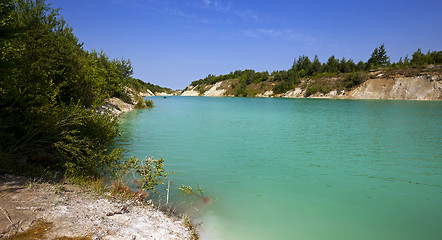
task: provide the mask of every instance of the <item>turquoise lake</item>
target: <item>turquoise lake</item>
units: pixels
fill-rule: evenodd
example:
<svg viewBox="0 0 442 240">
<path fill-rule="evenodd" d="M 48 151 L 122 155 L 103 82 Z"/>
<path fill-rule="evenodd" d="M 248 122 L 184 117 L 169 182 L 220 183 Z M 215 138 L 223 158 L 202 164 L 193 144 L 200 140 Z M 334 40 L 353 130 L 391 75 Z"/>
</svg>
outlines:
<svg viewBox="0 0 442 240">
<path fill-rule="evenodd" d="M 171 200 L 176 206 L 185 208 L 202 224 L 200 228 L 202 240 L 279 239 L 401 239 L 442 239 L 442 102 L 430 101 L 342 100 L 307 99 L 227 98 L 193 97 L 151 97 L 155 105 L 153 109 L 138 110 L 123 115 L 121 128 L 125 131 L 117 144 L 129 150 L 128 154 L 143 158 L 149 156 L 164 158 L 167 170 L 176 172 L 169 177 L 172 181 Z M 184 184 L 196 188 L 197 183 L 212 200 L 208 205 L 193 197 L 180 197 L 177 188 Z"/>
</svg>

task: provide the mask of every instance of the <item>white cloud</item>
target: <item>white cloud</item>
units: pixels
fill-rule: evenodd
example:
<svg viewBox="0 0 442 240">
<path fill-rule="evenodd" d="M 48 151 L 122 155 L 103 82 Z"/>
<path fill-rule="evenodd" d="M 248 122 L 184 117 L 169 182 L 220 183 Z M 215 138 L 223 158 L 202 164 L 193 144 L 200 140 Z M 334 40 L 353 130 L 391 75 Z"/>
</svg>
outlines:
<svg viewBox="0 0 442 240">
<path fill-rule="evenodd" d="M 229 11 L 230 8 L 232 4 L 230 3 L 223 5 L 220 1 L 214 0 L 203 0 L 204 5 L 208 8 L 211 8 L 218 11 Z"/>
<path fill-rule="evenodd" d="M 233 13 L 238 16 L 243 18 L 250 19 L 257 21 L 261 20 L 260 19 L 259 15 L 258 15 L 252 11 L 248 10 L 241 10 L 235 9 L 237 10 L 233 10 Z"/>
<path fill-rule="evenodd" d="M 112 4 L 117 4 L 146 9 L 146 10 L 156 12 L 167 15 L 176 16 L 190 19 L 197 22 L 209 24 L 226 23 L 231 23 L 235 18 L 239 18 L 251 21 L 260 21 L 259 15 L 251 10 L 238 8 L 231 2 L 226 0 L 195 0 L 178 2 L 174 1 L 156 0 L 112 0 Z M 205 14 L 201 11 L 215 12 L 219 14 Z"/>
<path fill-rule="evenodd" d="M 305 43 L 310 44 L 312 44 L 317 41 L 315 38 L 307 34 L 301 32 L 297 32 L 291 29 L 270 29 L 258 28 L 260 29 L 246 30 L 242 32 L 244 36 L 256 38 L 268 38 L 281 39 L 288 40 Z"/>
<path fill-rule="evenodd" d="M 258 15 L 254 12 L 250 10 L 246 9 L 244 9 L 234 8 L 232 2 L 225 3 L 219 0 L 202 0 L 203 4 L 203 8 L 219 12 L 226 14 L 230 14 L 239 17 L 246 19 L 249 19 L 257 21 L 260 19 Z"/>
</svg>

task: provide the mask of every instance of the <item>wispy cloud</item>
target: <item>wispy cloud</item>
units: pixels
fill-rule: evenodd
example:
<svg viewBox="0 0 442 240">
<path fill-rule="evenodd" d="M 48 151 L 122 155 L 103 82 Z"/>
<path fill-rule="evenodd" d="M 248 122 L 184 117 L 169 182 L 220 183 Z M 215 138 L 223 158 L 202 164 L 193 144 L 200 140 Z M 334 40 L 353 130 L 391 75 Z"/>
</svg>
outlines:
<svg viewBox="0 0 442 240">
<path fill-rule="evenodd" d="M 141 4 L 145 4 L 147 3 L 149 4 L 156 3 L 159 1 L 155 0 L 111 0 L 112 5 L 113 4 L 117 4 L 129 6 L 134 7 L 139 7 L 143 5 Z"/>
<path fill-rule="evenodd" d="M 157 0 L 111 0 L 111 3 L 144 9 L 154 12 L 169 16 L 175 16 L 192 20 L 196 22 L 208 24 L 217 24 L 221 23 L 223 24 L 235 22 L 235 18 L 238 18 L 256 22 L 260 22 L 260 15 L 249 9 L 244 9 L 237 7 L 231 1 L 215 0 L 195 0 L 179 1 Z M 214 11 L 218 14 L 213 14 Z"/>
<path fill-rule="evenodd" d="M 257 21 L 260 21 L 260 19 L 259 15 L 252 11 L 248 10 L 241 10 L 237 9 L 233 11 L 235 15 L 236 15 L 243 18 L 250 19 Z"/>
<path fill-rule="evenodd" d="M 318 40 L 312 36 L 309 35 L 302 32 L 298 32 L 291 29 L 271 29 L 257 28 L 259 29 L 246 30 L 242 31 L 242 34 L 247 37 L 258 38 L 267 38 L 280 39 L 293 41 L 311 44 L 315 43 Z"/>
<path fill-rule="evenodd" d="M 214 24 L 225 23 L 229 23 L 229 19 L 209 18 L 205 17 L 191 12 L 182 10 L 178 8 L 164 8 L 159 11 L 166 15 L 170 15 L 180 17 L 191 20 L 192 21 L 205 24 Z"/>
<path fill-rule="evenodd" d="M 229 12 L 231 9 L 232 3 L 229 2 L 229 3 L 225 5 L 221 2 L 216 0 L 203 0 L 202 3 L 204 8 L 205 8 L 221 12 Z"/>
<path fill-rule="evenodd" d="M 246 19 L 258 21 L 260 20 L 260 18 L 258 14 L 248 9 L 244 9 L 236 8 L 231 1 L 226 3 L 220 0 L 202 0 L 202 7 L 213 11 L 220 12 L 225 14 L 232 15 Z"/>
</svg>

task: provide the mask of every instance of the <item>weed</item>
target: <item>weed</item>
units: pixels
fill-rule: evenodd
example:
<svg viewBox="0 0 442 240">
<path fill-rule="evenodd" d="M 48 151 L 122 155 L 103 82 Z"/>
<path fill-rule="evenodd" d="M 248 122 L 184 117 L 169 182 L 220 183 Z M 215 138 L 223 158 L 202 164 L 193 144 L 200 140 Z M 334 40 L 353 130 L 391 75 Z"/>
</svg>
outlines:
<svg viewBox="0 0 442 240">
<path fill-rule="evenodd" d="M 194 240 L 198 240 L 199 239 L 199 235 L 198 234 L 197 229 L 193 223 L 192 223 L 190 219 L 187 215 L 183 215 L 182 218 L 183 223 L 184 221 L 184 225 L 189 231 L 190 229 L 192 239 Z"/>
<path fill-rule="evenodd" d="M 142 201 L 147 198 L 149 194 L 148 193 L 141 190 L 138 190 L 134 192 L 126 185 L 122 184 L 118 182 L 113 182 L 110 191 L 113 196 L 116 197 L 124 198 L 129 199 L 135 199 L 141 201 Z"/>
<path fill-rule="evenodd" d="M 205 203 L 209 203 L 211 202 L 211 198 L 210 197 L 206 197 L 204 196 L 204 192 L 201 187 L 200 188 L 197 184 L 198 194 L 194 192 L 194 190 L 189 186 L 184 186 L 184 185 L 178 189 L 182 190 L 181 195 L 192 195 L 199 198 Z"/>
</svg>

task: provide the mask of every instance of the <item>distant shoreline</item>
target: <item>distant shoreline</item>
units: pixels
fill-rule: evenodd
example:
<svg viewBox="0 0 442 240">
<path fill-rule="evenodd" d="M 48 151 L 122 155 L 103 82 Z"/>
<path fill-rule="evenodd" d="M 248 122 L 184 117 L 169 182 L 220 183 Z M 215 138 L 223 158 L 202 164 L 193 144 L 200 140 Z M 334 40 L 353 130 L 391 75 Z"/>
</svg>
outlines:
<svg viewBox="0 0 442 240">
<path fill-rule="evenodd" d="M 351 87 L 345 87 L 346 79 L 352 75 L 344 74 L 331 77 L 322 77 L 317 79 L 307 78 L 303 78 L 297 87 L 282 93 L 275 93 L 273 89 L 276 83 L 270 82 L 253 83 L 246 86 L 247 97 L 271 97 L 294 98 L 314 98 L 337 99 L 368 99 L 403 100 L 428 100 L 437 101 L 442 100 L 442 66 L 433 66 L 421 69 L 413 69 L 414 72 L 409 73 L 407 69 L 378 71 L 368 72 L 362 78 L 366 79 L 356 85 Z M 200 96 L 223 97 L 234 97 L 240 83 L 240 79 L 230 79 L 217 82 L 213 84 L 190 85 L 186 89 L 182 91 L 182 96 Z"/>
</svg>

